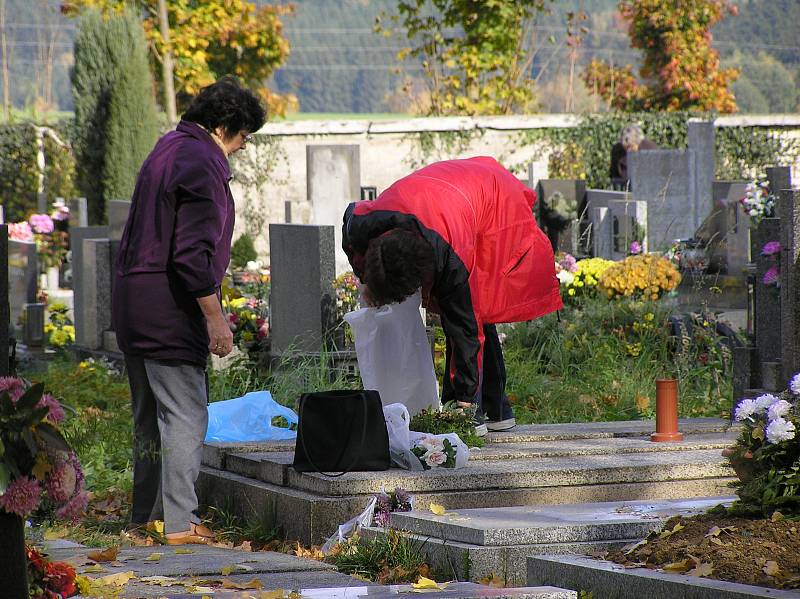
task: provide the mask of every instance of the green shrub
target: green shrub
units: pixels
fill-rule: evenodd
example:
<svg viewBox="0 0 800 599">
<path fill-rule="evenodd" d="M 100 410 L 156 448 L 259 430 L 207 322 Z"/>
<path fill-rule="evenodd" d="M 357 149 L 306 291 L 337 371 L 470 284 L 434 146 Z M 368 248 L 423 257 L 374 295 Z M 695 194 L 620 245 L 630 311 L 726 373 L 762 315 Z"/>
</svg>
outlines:
<svg viewBox="0 0 800 599">
<path fill-rule="evenodd" d="M 255 261 L 258 257 L 253 240 L 249 234 L 243 233 L 233 244 L 231 250 L 231 264 L 233 268 L 240 270 L 245 269 L 248 262 Z"/>
<path fill-rule="evenodd" d="M 433 409 L 424 409 L 411 418 L 410 430 L 423 433 L 436 434 L 456 433 L 463 442 L 469 447 L 483 447 L 484 443 L 483 439 L 475 434 L 474 421 L 475 408 L 461 408 L 450 402 L 443 405 L 441 411 Z"/>
</svg>

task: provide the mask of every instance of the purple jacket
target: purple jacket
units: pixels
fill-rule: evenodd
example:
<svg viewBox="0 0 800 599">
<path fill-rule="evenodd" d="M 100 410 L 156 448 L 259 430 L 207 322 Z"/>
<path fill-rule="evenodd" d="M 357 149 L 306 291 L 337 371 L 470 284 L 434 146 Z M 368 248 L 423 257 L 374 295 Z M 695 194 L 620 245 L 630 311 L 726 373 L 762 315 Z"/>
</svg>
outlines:
<svg viewBox="0 0 800 599">
<path fill-rule="evenodd" d="M 181 361 L 205 366 L 208 355 L 208 337 L 205 320 L 195 298 L 217 293 L 228 265 L 234 224 L 234 202 L 229 188 L 230 170 L 226 157 L 207 132 L 195 123 L 181 121 L 175 130 L 161 138 L 143 164 L 136 183 L 129 216 L 119 246 L 112 297 L 112 318 L 119 345 L 124 353 L 151 359 Z"/>
</svg>

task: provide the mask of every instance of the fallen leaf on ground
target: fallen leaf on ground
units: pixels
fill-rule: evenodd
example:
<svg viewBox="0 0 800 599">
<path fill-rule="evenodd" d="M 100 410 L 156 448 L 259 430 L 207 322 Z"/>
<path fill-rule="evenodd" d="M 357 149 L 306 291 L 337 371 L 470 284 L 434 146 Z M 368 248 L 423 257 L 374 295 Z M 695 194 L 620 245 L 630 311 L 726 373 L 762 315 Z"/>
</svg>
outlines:
<svg viewBox="0 0 800 599">
<path fill-rule="evenodd" d="M 727 543 L 723 541 L 717 537 L 712 537 L 708 540 L 712 543 L 718 545 L 718 546 L 727 547 L 731 545 L 731 543 Z"/>
<path fill-rule="evenodd" d="M 252 546 L 251 541 L 244 541 L 239 545 L 234 548 L 241 551 L 250 552 L 252 551 Z"/>
<path fill-rule="evenodd" d="M 647 544 L 649 540 L 645 539 L 643 540 L 638 542 L 625 552 L 625 555 L 630 555 L 634 552 L 639 548 Z"/>
<path fill-rule="evenodd" d="M 717 537 L 722 532 L 721 528 L 717 526 L 713 526 L 705 536 L 706 537 Z"/>
<path fill-rule="evenodd" d="M 194 552 L 193 550 L 184 548 L 179 548 L 175 550 L 175 554 L 178 555 L 182 555 L 193 554 Z"/>
<path fill-rule="evenodd" d="M 686 572 L 690 570 L 694 564 L 694 561 L 688 558 L 686 559 L 664 565 L 662 568 L 664 571 L 669 572 L 681 573 Z"/>
<path fill-rule="evenodd" d="M 234 572 L 249 572 L 253 570 L 253 568 L 249 566 L 242 564 L 234 564 L 232 565 L 224 566 L 221 571 L 223 576 L 227 576 Z"/>
<path fill-rule="evenodd" d="M 285 594 L 283 589 L 277 589 L 270 591 L 261 591 L 259 599 L 284 599 Z"/>
<path fill-rule="evenodd" d="M 160 520 L 155 520 L 148 524 L 147 529 L 162 535 L 164 534 L 164 522 Z"/>
<path fill-rule="evenodd" d="M 116 586 L 124 586 L 132 579 L 136 578 L 136 577 L 133 571 L 122 572 L 113 574 L 95 579 L 95 582 L 105 585 Z"/>
<path fill-rule="evenodd" d="M 83 569 L 83 573 L 99 573 L 107 571 L 100 565 L 96 563 L 95 563 Z"/>
<path fill-rule="evenodd" d="M 478 580 L 479 583 L 488 586 L 498 588 L 502 588 L 505 586 L 502 580 L 493 572 L 487 576 Z"/>
<path fill-rule="evenodd" d="M 111 562 L 116 561 L 119 550 L 119 546 L 113 546 L 105 549 L 90 552 L 87 554 L 88 558 L 96 562 Z"/>
<path fill-rule="evenodd" d="M 686 527 L 680 523 L 676 523 L 672 530 L 664 530 L 659 534 L 659 538 L 663 539 L 667 538 L 676 533 L 684 529 Z"/>
<path fill-rule="evenodd" d="M 425 577 L 420 576 L 417 582 L 411 584 L 412 589 L 417 591 L 422 590 L 422 591 L 429 590 L 442 590 L 446 588 L 450 583 L 442 583 L 441 585 L 435 581 Z"/>
<path fill-rule="evenodd" d="M 246 590 L 257 589 L 262 589 L 264 585 L 259 579 L 255 578 L 247 582 L 239 583 L 233 581 L 227 580 L 223 581 L 222 587 L 225 589 Z"/>
<path fill-rule="evenodd" d="M 762 570 L 765 574 L 769 576 L 776 577 L 781 575 L 781 570 L 777 562 L 769 560 L 771 561 L 766 561 Z"/>
<path fill-rule="evenodd" d="M 697 577 L 703 577 L 710 576 L 713 572 L 713 564 L 709 563 L 701 563 L 691 570 L 687 572 L 687 575 Z"/>
<path fill-rule="evenodd" d="M 298 541 L 296 547 L 293 552 L 296 556 L 304 558 L 308 558 L 316 560 L 321 561 L 325 559 L 325 555 L 318 546 L 312 546 L 308 548 L 302 547 Z"/>
<path fill-rule="evenodd" d="M 445 508 L 442 505 L 431 502 L 429 506 L 430 511 L 434 514 L 437 515 L 444 515 L 446 512 Z"/>
<path fill-rule="evenodd" d="M 187 586 L 186 589 L 189 593 L 195 594 L 208 593 L 214 593 L 214 589 L 210 587 L 198 586 Z"/>
<path fill-rule="evenodd" d="M 144 561 L 149 562 L 159 561 L 163 555 L 163 553 L 155 552 L 153 552 L 145 558 L 144 557 Z"/>
<path fill-rule="evenodd" d="M 163 576 L 151 576 L 147 577 L 143 577 L 139 579 L 140 582 L 148 584 L 156 585 L 164 587 L 175 586 L 185 586 L 185 583 L 174 578 Z"/>
</svg>

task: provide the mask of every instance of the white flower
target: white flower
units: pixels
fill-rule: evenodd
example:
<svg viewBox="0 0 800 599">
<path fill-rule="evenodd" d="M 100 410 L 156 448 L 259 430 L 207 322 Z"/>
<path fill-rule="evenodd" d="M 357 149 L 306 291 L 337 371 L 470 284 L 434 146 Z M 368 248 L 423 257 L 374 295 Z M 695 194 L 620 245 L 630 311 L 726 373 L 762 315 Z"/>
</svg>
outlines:
<svg viewBox="0 0 800 599">
<path fill-rule="evenodd" d="M 758 415 L 762 415 L 767 411 L 770 406 L 779 400 L 775 395 L 767 393 L 760 396 L 755 399 L 755 408 L 754 412 Z"/>
<path fill-rule="evenodd" d="M 556 275 L 561 285 L 567 285 L 571 284 L 574 280 L 574 274 L 566 270 L 561 270 Z"/>
<path fill-rule="evenodd" d="M 261 262 L 262 261 L 256 260 L 254 261 L 248 261 L 246 265 L 246 269 L 247 271 L 256 272 L 260 270 L 261 270 L 262 266 L 263 266 Z"/>
<path fill-rule="evenodd" d="M 793 439 L 795 436 L 795 427 L 793 423 L 782 418 L 778 418 L 769 423 L 766 429 L 766 437 L 769 442 L 775 444 Z"/>
<path fill-rule="evenodd" d="M 754 413 L 756 408 L 754 400 L 750 399 L 743 399 L 738 405 L 735 411 L 735 421 L 741 421 L 752 416 Z"/>
<path fill-rule="evenodd" d="M 428 453 L 435 452 L 439 452 L 443 451 L 444 447 L 442 442 L 438 439 L 432 436 L 428 436 L 423 438 L 416 443 L 417 446 L 423 448 Z"/>
<path fill-rule="evenodd" d="M 769 420 L 774 420 L 782 418 L 790 411 L 791 405 L 788 401 L 784 400 L 778 400 L 769 407 L 767 413 Z"/>
<path fill-rule="evenodd" d="M 800 372 L 797 372 L 792 378 L 789 384 L 789 390 L 795 395 L 800 395 Z"/>
<path fill-rule="evenodd" d="M 428 466 L 432 467 L 437 467 L 445 463 L 447 458 L 446 454 L 442 451 L 434 451 L 426 454 L 424 458 Z"/>
</svg>

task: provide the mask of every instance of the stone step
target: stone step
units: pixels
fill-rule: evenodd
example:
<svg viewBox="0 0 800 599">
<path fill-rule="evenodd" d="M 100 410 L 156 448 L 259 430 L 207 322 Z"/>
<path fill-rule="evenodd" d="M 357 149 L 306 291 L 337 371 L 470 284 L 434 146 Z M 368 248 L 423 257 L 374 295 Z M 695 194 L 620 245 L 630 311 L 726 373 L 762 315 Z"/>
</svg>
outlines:
<svg viewBox="0 0 800 599">
<path fill-rule="evenodd" d="M 775 599 L 800 599 L 800 592 L 793 590 L 783 590 L 664 572 L 643 568 L 628 568 L 622 565 L 586 557 L 553 555 L 529 556 L 527 571 L 528 584 L 557 584 L 562 587 L 584 591 L 594 597 L 606 599 L 640 599 L 644 597 L 651 599 L 743 599 L 767 597 Z"/>
<path fill-rule="evenodd" d="M 730 504 L 734 498 L 725 496 L 694 499 L 612 502 L 580 504 L 544 505 L 458 510 L 439 516 L 423 509 L 417 511 L 392 513 L 390 527 L 414 539 L 434 567 L 450 571 L 460 578 L 478 580 L 490 575 L 499 576 L 507 584 L 525 584 L 526 561 L 528 556 L 540 554 L 600 554 L 642 539 L 652 531 L 660 529 L 665 521 L 675 515 L 687 516 L 702 512 L 720 504 Z M 373 527 L 364 532 L 370 536 L 386 535 L 386 529 Z"/>
</svg>

